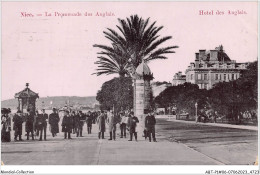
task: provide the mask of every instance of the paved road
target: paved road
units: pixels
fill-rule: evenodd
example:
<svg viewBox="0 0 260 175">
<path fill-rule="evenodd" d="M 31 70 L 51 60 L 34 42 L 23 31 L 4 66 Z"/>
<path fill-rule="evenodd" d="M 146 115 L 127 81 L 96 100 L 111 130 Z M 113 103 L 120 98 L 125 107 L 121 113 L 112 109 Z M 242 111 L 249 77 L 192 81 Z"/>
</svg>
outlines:
<svg viewBox="0 0 260 175">
<path fill-rule="evenodd" d="M 253 164 L 256 160 L 258 144 L 258 131 L 250 130 L 229 128 L 203 125 L 194 123 L 184 122 L 167 121 L 166 119 L 157 119 L 158 123 L 157 128 L 157 132 L 160 136 L 166 140 L 183 144 L 194 150 L 199 152 L 209 157 L 225 164 L 238 165 L 242 165 Z"/>
<path fill-rule="evenodd" d="M 86 127 L 82 138 L 76 138 L 74 134 L 72 140 L 64 140 L 61 132 L 54 138 L 47 134 L 47 141 L 31 141 L 3 143 L 1 144 L 2 159 L 6 165 L 208 165 L 231 164 L 249 164 L 253 162 L 257 153 L 257 133 L 251 131 L 204 126 L 174 122 L 169 122 L 159 118 L 157 128 L 157 134 L 158 142 L 149 142 L 139 135 L 139 142 L 130 142 L 126 139 L 117 138 L 117 141 L 108 141 L 106 133 L 106 139 L 102 140 L 97 140 L 97 127 L 93 124 L 93 134 L 89 135 L 86 132 Z"/>
</svg>

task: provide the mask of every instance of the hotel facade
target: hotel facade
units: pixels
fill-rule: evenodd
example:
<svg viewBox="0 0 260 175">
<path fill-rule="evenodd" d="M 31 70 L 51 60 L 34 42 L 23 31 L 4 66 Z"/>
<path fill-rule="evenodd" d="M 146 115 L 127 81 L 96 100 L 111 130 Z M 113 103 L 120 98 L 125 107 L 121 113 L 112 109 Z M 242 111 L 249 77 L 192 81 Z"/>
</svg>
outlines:
<svg viewBox="0 0 260 175">
<path fill-rule="evenodd" d="M 238 79 L 240 76 L 241 71 L 246 69 L 248 64 L 244 63 L 236 63 L 236 61 L 235 60 L 231 60 L 227 54 L 225 52 L 222 45 L 218 46 L 220 47 L 217 47 L 213 50 L 199 50 L 199 52 L 195 54 L 195 62 L 190 63 L 188 67 L 185 72 L 186 76 L 186 81 L 184 82 L 187 82 L 198 85 L 200 89 L 210 89 L 212 88 L 214 84 L 221 82 L 226 82 Z M 180 82 L 184 83 L 183 79 L 184 79 L 183 75 L 179 76 L 180 74 L 176 73 L 173 79 L 173 84 L 174 86 L 174 82 Z"/>
<path fill-rule="evenodd" d="M 181 71 L 180 71 L 174 75 L 172 83 L 173 86 L 178 86 L 176 85 L 182 84 L 186 82 L 186 75 L 183 75 Z"/>
</svg>

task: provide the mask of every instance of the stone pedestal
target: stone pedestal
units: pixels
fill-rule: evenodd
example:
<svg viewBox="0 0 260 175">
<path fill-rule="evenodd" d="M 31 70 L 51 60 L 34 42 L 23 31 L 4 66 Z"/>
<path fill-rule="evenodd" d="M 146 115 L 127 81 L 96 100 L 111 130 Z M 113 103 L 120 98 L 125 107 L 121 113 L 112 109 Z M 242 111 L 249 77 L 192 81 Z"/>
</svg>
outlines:
<svg viewBox="0 0 260 175">
<path fill-rule="evenodd" d="M 144 96 L 145 92 L 144 85 L 144 80 L 142 79 L 138 80 L 136 80 L 135 85 L 135 95 L 136 99 L 135 104 L 135 114 L 138 118 L 142 118 L 142 117 L 144 113 L 144 108 L 145 100 Z"/>
<path fill-rule="evenodd" d="M 139 118 L 139 123 L 137 129 L 137 131 L 142 133 L 142 132 L 144 128 L 144 117 L 145 119 L 147 113 L 151 106 L 151 103 L 150 105 L 152 98 L 151 93 L 151 89 L 150 82 L 153 78 L 153 76 L 150 71 L 149 67 L 143 61 L 137 68 L 135 73 L 133 77 L 134 87 L 134 115 Z"/>
</svg>

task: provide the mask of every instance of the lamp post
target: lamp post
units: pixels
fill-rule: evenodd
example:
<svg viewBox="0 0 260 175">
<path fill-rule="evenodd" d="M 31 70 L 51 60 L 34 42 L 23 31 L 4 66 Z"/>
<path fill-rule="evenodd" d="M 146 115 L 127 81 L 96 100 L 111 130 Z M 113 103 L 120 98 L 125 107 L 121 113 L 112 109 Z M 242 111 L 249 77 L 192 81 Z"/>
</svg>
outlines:
<svg viewBox="0 0 260 175">
<path fill-rule="evenodd" d="M 195 104 L 196 114 L 195 119 L 197 124 L 198 121 L 197 110 L 197 108 L 198 106 L 197 101 Z"/>
</svg>

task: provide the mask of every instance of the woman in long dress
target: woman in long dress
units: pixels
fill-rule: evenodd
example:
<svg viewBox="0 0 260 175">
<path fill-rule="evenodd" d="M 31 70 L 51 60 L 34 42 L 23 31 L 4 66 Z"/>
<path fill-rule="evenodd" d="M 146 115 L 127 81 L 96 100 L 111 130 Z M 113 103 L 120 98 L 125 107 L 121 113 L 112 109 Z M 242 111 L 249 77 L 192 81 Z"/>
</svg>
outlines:
<svg viewBox="0 0 260 175">
<path fill-rule="evenodd" d="M 1 120 L 1 138 L 2 142 L 9 142 L 11 141 L 10 137 L 11 125 L 11 119 L 10 115 L 11 111 L 10 109 L 2 109 L 1 112 L 2 113 Z"/>
</svg>

